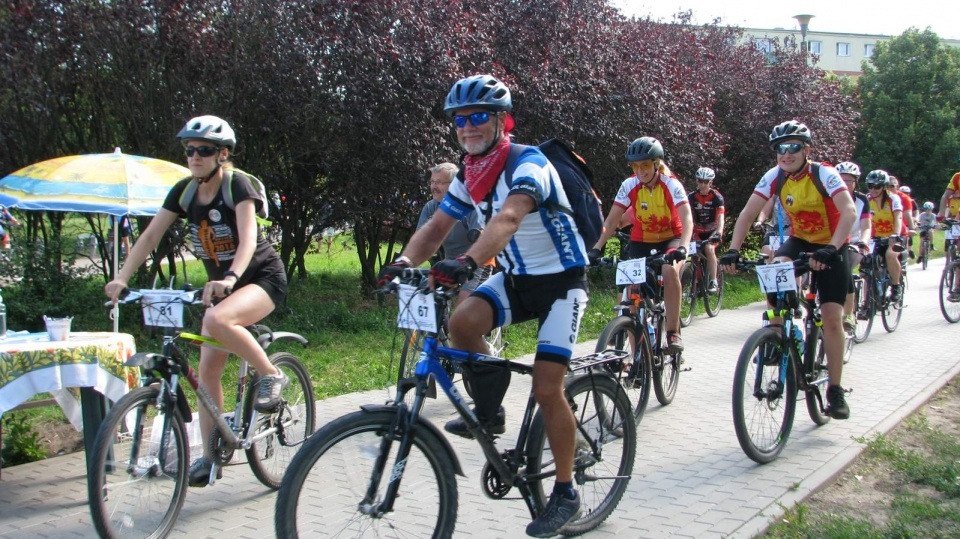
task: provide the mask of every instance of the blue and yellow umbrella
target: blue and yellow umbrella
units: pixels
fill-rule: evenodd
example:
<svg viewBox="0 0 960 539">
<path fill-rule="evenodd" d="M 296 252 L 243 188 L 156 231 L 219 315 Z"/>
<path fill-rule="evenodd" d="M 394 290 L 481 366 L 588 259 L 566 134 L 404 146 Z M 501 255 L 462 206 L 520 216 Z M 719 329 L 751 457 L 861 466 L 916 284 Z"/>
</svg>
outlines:
<svg viewBox="0 0 960 539">
<path fill-rule="evenodd" d="M 0 204 L 26 210 L 35 210 L 100 213 L 115 215 L 149 216 L 156 214 L 171 187 L 179 180 L 190 175 L 188 168 L 164 160 L 123 154 L 118 147 L 113 153 L 66 156 L 37 163 L 16 171 L 0 180 Z"/>
</svg>

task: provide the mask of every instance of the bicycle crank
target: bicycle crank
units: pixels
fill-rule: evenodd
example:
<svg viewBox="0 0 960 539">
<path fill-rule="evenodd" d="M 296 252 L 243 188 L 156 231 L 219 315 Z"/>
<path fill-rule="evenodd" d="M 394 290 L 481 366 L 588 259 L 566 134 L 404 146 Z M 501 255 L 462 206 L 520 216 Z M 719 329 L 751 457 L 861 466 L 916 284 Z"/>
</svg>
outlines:
<svg viewBox="0 0 960 539">
<path fill-rule="evenodd" d="M 497 500 L 502 499 L 510 492 L 511 486 L 504 482 L 495 468 L 487 461 L 482 469 L 481 478 L 481 484 L 484 494 L 489 498 Z"/>
</svg>

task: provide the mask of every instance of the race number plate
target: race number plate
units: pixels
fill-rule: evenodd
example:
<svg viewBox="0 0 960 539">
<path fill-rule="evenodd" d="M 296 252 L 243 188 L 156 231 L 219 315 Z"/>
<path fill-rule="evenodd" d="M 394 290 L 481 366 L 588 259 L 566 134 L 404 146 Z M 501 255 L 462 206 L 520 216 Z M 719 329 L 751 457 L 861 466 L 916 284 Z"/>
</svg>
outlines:
<svg viewBox="0 0 960 539">
<path fill-rule="evenodd" d="M 693 241 L 689 243 L 688 252 L 688 256 L 693 255 L 697 253 L 697 241 Z"/>
<path fill-rule="evenodd" d="M 632 285 L 644 283 L 646 278 L 646 258 L 638 258 L 619 262 L 617 266 L 616 281 L 616 285 Z"/>
<path fill-rule="evenodd" d="M 144 322 L 146 326 L 183 328 L 183 305 L 180 292 L 173 290 L 141 290 L 142 297 L 141 302 Z"/>
<path fill-rule="evenodd" d="M 404 329 L 416 330 L 435 333 L 437 329 L 436 322 L 436 305 L 433 293 L 425 294 L 419 293 L 415 287 L 401 284 L 398 293 L 399 300 L 398 327 Z"/>
<path fill-rule="evenodd" d="M 758 266 L 756 268 L 761 288 L 766 293 L 772 293 L 796 290 L 796 280 L 794 268 L 792 262 L 783 262 Z"/>
</svg>

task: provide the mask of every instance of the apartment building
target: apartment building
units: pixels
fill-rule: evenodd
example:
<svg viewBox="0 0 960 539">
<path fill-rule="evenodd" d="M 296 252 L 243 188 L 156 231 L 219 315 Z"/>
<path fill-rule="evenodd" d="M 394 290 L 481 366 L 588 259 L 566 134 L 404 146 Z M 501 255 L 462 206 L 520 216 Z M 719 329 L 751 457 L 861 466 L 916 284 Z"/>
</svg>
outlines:
<svg viewBox="0 0 960 539">
<path fill-rule="evenodd" d="M 817 67 L 843 77 L 857 77 L 862 75 L 862 62 L 869 61 L 872 56 L 877 43 L 890 40 L 892 36 L 882 35 L 807 31 L 806 40 L 810 54 L 817 57 Z M 760 50 L 770 51 L 774 40 L 783 42 L 785 38 L 792 38 L 800 47 L 801 35 L 799 29 L 786 29 L 778 28 L 772 29 L 744 28 L 744 34 L 750 38 Z M 943 43 L 949 46 L 960 48 L 960 39 L 944 39 Z"/>
</svg>

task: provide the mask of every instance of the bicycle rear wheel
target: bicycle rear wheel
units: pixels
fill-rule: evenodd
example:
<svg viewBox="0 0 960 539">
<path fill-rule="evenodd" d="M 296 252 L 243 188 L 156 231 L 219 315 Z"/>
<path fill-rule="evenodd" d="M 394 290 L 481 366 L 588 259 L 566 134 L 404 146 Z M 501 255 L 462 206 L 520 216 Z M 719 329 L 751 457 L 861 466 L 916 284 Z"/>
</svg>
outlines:
<svg viewBox="0 0 960 539">
<path fill-rule="evenodd" d="M 575 444 L 574 483 L 580 494 L 582 512 L 580 517 L 560 529 L 559 535 L 580 535 L 598 527 L 615 509 L 626 490 L 633 468 L 636 446 L 636 427 L 632 417 L 631 404 L 612 378 L 604 375 L 588 374 L 567 379 L 565 392 L 578 425 Z M 527 447 L 528 465 L 526 475 L 544 475 L 543 479 L 534 481 L 529 484 L 543 508 L 553 483 L 547 478 L 555 476 L 554 461 L 546 431 L 542 413 L 538 411 L 532 422 Z"/>
<path fill-rule="evenodd" d="M 861 343 L 866 340 L 872 328 L 874 317 L 874 311 L 872 295 L 874 288 L 873 282 L 869 276 L 865 275 L 860 275 L 860 279 L 855 280 L 855 309 L 856 325 L 853 337 L 854 342 Z"/>
<path fill-rule="evenodd" d="M 826 396 L 826 390 L 829 380 L 822 331 L 818 336 L 813 353 L 807 353 L 804 357 L 804 375 L 810 388 L 805 391 L 805 399 L 809 415 L 815 424 L 823 425 L 829 422 L 831 418 L 824 411 L 821 406 L 823 400 Z M 846 353 L 843 362 L 847 362 Z"/>
<path fill-rule="evenodd" d="M 158 384 L 135 389 L 118 401 L 109 411 L 97 432 L 88 482 L 88 498 L 94 525 L 100 537 L 140 537 L 157 538 L 167 536 L 175 524 L 186 495 L 189 445 L 183 419 L 175 409 L 170 414 L 156 406 L 160 390 Z"/>
<path fill-rule="evenodd" d="M 619 382 L 628 399 L 632 403 L 634 416 L 638 425 L 641 420 L 649 401 L 651 389 L 651 364 L 652 352 L 646 332 L 637 332 L 634 318 L 627 315 L 621 315 L 609 322 L 598 338 L 595 352 L 601 352 L 607 349 L 612 349 L 629 352 L 629 363 L 608 365 L 618 367 L 620 372 L 613 372 L 614 376 Z"/>
<path fill-rule="evenodd" d="M 695 281 L 695 271 L 693 262 L 684 263 L 680 276 L 682 293 L 680 311 L 680 323 L 681 327 L 688 327 L 692 322 L 695 315 L 696 306 L 702 284 L 700 281 Z"/>
<path fill-rule="evenodd" d="M 396 426 L 398 411 L 394 408 L 382 408 L 377 410 L 355 412 L 336 419 L 312 435 L 293 459 L 279 491 L 275 509 L 275 529 L 278 538 L 313 537 L 374 537 L 378 538 L 421 537 L 448 538 L 453 534 L 458 504 L 457 483 L 454 475 L 458 467 L 444 442 L 433 430 L 421 425 L 416 429 L 409 455 L 404 463 L 395 462 L 402 434 Z M 402 471 L 403 481 L 391 511 L 377 516 L 371 509 L 381 502 L 394 469 Z"/>
<path fill-rule="evenodd" d="M 733 386 L 733 421 L 739 444 L 746 455 L 757 463 L 766 464 L 776 459 L 787 442 L 794 421 L 797 396 L 797 385 L 790 363 L 796 358 L 789 358 L 783 363 L 784 354 L 796 355 L 796 351 L 786 349 L 779 328 L 764 327 L 753 333 L 743 346 L 737 364 Z"/>
<path fill-rule="evenodd" d="M 951 323 L 955 323 L 960 321 L 960 302 L 956 301 L 951 301 L 951 292 L 957 289 L 956 274 L 958 269 L 960 269 L 960 263 L 950 263 L 945 266 L 940 282 L 940 290 L 939 299 L 941 312 L 946 320 Z"/>
<path fill-rule="evenodd" d="M 718 289 L 715 294 L 705 293 L 704 296 L 704 304 L 706 312 L 709 317 L 714 317 L 719 314 L 722 304 L 725 284 L 724 273 L 719 267 L 717 270 L 717 279 Z"/>
<path fill-rule="evenodd" d="M 255 442 L 246 452 L 248 462 L 255 476 L 266 486 L 272 489 L 278 489 L 284 474 L 292 458 L 306 439 L 315 429 L 315 401 L 311 383 L 307 371 L 296 357 L 286 352 L 279 352 L 270 356 L 270 361 L 285 374 L 289 381 L 281 396 L 283 404 L 276 414 L 259 414 L 254 433 L 258 434 L 276 430 L 272 434 Z M 256 383 L 252 383 L 249 387 L 246 401 L 248 410 L 245 416 L 249 418 L 255 395 Z"/>
</svg>

